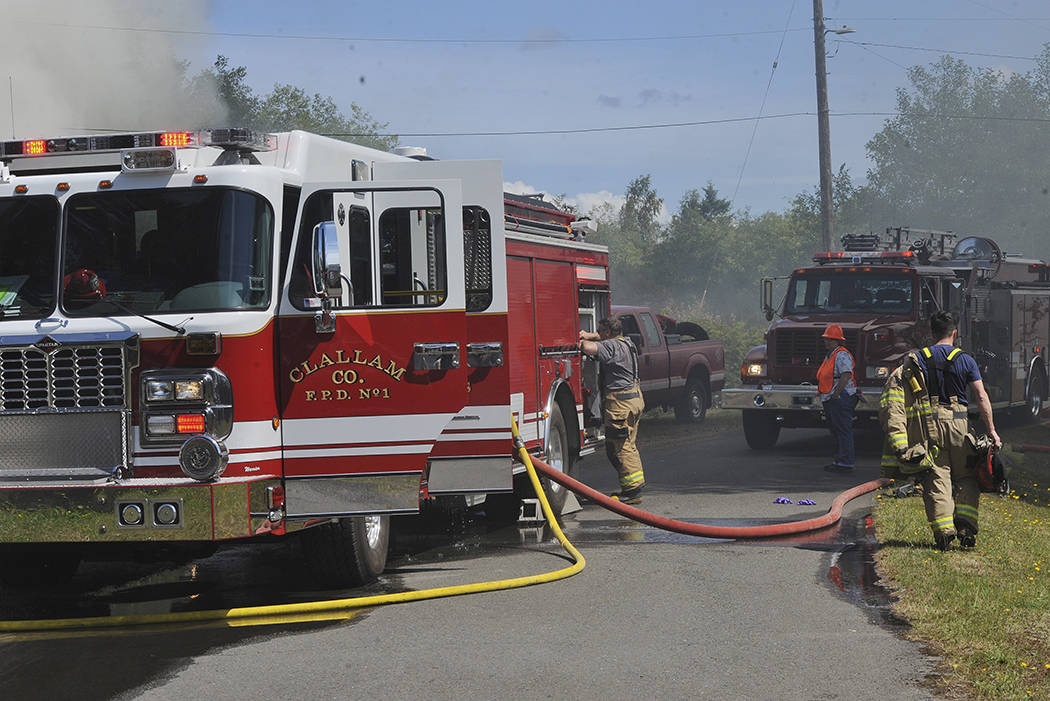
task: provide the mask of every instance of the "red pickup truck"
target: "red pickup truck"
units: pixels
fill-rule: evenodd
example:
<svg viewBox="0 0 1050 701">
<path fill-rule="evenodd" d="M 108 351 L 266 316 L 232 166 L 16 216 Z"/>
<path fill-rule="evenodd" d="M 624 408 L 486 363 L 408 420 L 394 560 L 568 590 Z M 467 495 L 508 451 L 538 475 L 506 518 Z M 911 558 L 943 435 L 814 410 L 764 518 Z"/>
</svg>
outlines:
<svg viewBox="0 0 1050 701">
<path fill-rule="evenodd" d="M 714 395 L 724 387 L 724 350 L 722 342 L 710 339 L 702 327 L 692 322 L 680 322 L 665 316 L 655 314 L 647 307 L 613 305 L 611 311 L 612 315 L 620 319 L 625 335 L 632 339 L 639 351 L 639 378 L 647 409 L 659 406 L 665 410 L 674 409 L 677 420 L 696 423 L 703 422 Z"/>
</svg>

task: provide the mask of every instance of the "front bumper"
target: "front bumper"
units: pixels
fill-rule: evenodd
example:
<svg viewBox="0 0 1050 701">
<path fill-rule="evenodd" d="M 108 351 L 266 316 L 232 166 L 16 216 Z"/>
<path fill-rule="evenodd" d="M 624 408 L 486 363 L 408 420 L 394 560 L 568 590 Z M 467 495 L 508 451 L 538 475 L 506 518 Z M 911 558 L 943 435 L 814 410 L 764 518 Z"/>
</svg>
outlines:
<svg viewBox="0 0 1050 701">
<path fill-rule="evenodd" d="M 283 520 L 271 520 L 270 496 L 266 488 L 280 486 L 280 480 L 272 478 L 234 478 L 205 484 L 188 479 L 139 480 L 87 485 L 0 485 L 0 543 L 79 543 L 169 541 L 214 541 L 241 538 L 263 533 L 283 531 Z M 138 506 L 142 513 L 141 523 L 129 523 L 122 515 L 128 505 Z M 274 517 L 284 515 L 274 511 Z"/>
<path fill-rule="evenodd" d="M 820 412 L 824 409 L 815 385 L 758 385 L 724 389 L 721 393 L 721 409 L 760 410 L 781 413 L 791 411 Z M 859 402 L 855 409 L 855 414 L 878 413 L 878 403 L 868 400 Z"/>
</svg>

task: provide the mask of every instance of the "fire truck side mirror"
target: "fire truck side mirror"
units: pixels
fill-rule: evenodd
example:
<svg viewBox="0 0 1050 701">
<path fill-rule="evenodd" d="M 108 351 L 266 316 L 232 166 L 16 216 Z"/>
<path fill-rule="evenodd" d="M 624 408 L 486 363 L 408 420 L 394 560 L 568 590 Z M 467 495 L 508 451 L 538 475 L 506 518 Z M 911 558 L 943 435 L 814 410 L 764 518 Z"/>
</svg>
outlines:
<svg viewBox="0 0 1050 701">
<path fill-rule="evenodd" d="M 764 278 L 762 281 L 762 309 L 765 315 L 767 321 L 771 321 L 775 314 L 775 310 L 773 306 L 773 280 L 770 278 Z"/>
<path fill-rule="evenodd" d="M 328 221 L 317 224 L 313 229 L 312 240 L 313 259 L 312 272 L 314 291 L 319 298 L 326 299 L 340 299 L 342 295 L 342 277 L 336 223 Z"/>
</svg>

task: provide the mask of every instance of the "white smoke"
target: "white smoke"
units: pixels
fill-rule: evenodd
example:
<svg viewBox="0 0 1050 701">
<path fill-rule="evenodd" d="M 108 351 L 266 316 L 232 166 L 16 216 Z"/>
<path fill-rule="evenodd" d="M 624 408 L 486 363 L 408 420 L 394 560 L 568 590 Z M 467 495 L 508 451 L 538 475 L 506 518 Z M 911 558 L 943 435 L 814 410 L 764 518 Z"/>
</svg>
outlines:
<svg viewBox="0 0 1050 701">
<path fill-rule="evenodd" d="M 0 61 L 0 139 L 86 134 L 99 130 L 119 130 L 197 128 L 207 121 L 218 122 L 225 116 L 213 85 L 200 86 L 191 99 L 183 88 L 184 78 L 200 70 L 181 67 L 184 57 L 215 55 L 208 51 L 211 40 L 201 35 L 149 31 L 163 28 L 201 33 L 211 30 L 207 19 L 210 0 L 185 0 L 162 2 L 151 0 L 62 0 L 48 3 L 0 0 L 0 17 L 5 28 Z"/>
</svg>

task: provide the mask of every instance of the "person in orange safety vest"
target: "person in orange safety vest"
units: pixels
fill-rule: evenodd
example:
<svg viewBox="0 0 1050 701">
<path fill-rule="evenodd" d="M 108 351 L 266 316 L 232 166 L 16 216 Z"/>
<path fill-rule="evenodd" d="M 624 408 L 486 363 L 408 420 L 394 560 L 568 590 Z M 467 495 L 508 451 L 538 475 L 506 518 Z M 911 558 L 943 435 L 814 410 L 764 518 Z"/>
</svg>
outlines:
<svg viewBox="0 0 1050 701">
<path fill-rule="evenodd" d="M 853 470 L 855 462 L 853 427 L 854 410 L 859 398 L 854 376 L 855 360 L 844 344 L 845 340 L 841 326 L 831 323 L 821 335 L 828 353 L 817 372 L 818 390 L 831 431 L 837 442 L 837 448 L 832 463 L 824 467 L 826 471 L 848 473 Z"/>
</svg>

